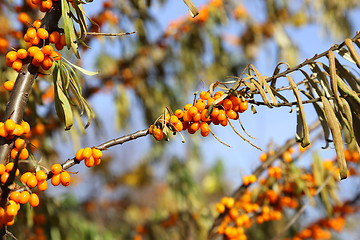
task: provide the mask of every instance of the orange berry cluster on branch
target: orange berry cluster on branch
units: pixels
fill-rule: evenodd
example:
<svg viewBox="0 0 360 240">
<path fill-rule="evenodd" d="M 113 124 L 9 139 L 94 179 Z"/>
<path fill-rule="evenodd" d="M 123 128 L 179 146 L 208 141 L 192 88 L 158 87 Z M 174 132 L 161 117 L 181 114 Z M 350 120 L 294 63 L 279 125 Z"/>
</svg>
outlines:
<svg viewBox="0 0 360 240">
<path fill-rule="evenodd" d="M 29 44 L 29 49 L 19 49 L 16 51 L 12 50 L 6 54 L 6 64 L 8 67 L 12 67 L 15 71 L 19 72 L 23 66 L 23 62 L 27 57 L 32 57 L 32 64 L 38 67 L 42 66 L 41 67 L 45 70 L 50 69 L 52 65 L 54 60 L 61 60 L 61 54 L 53 50 L 53 47 L 50 45 L 43 45 L 47 41 L 54 44 L 57 50 L 61 50 L 66 45 L 65 36 L 64 34 L 60 35 L 58 31 L 54 31 L 50 33 L 45 29 L 40 27 L 42 23 L 40 19 L 33 21 L 32 27 L 28 28 L 24 36 L 24 41 Z M 39 46 L 42 47 L 40 50 Z"/>
<path fill-rule="evenodd" d="M 101 162 L 102 154 L 103 156 L 102 151 L 94 147 L 92 148 L 88 147 L 83 149 L 79 149 L 75 156 L 76 160 L 80 161 L 84 160 L 85 165 L 90 168 L 90 167 L 99 165 Z"/>
<path fill-rule="evenodd" d="M 28 134 L 30 131 L 30 126 L 27 122 L 23 121 L 22 122 L 21 124 L 17 124 L 11 119 L 9 119 L 4 122 L 6 123 L 0 122 L 0 137 L 5 137 L 3 138 L 11 139 L 15 136 L 20 136 L 24 134 Z"/>
<path fill-rule="evenodd" d="M 215 105 L 212 103 L 219 98 L 225 93 L 221 91 L 216 92 L 213 97 L 207 92 L 204 91 L 199 94 L 200 98 L 195 100 L 193 104 L 189 103 L 184 106 L 184 111 L 180 109 L 176 110 L 173 115 L 167 114 L 163 115 L 157 120 L 155 124 L 150 126 L 149 133 L 153 135 L 156 140 L 162 140 L 163 136 L 163 132 L 162 130 L 165 125 L 174 133 L 186 130 L 192 135 L 200 129 L 201 135 L 205 138 L 210 132 L 209 124 L 227 126 L 230 119 L 235 120 L 239 118 L 239 114 L 247 110 L 248 108 L 248 102 L 239 97 L 232 95 L 230 95 Z M 208 111 L 212 111 L 209 114 Z"/>
</svg>

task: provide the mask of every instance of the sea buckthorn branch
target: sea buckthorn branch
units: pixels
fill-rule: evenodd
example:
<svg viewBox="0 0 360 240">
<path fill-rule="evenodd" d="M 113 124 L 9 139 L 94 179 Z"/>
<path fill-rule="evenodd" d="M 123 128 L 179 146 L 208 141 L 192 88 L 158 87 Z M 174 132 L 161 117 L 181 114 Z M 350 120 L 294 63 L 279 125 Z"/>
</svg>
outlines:
<svg viewBox="0 0 360 240">
<path fill-rule="evenodd" d="M 296 139 L 289 139 L 276 152 L 268 157 L 259 167 L 255 169 L 252 175 L 256 177 L 257 178 L 262 172 L 270 167 L 274 161 L 282 156 L 289 148 L 295 144 L 296 144 Z M 219 236 L 217 229 L 222 222 L 225 216 L 229 213 L 229 209 L 227 209 L 222 213 L 215 219 L 213 224 L 209 231 L 208 232 L 208 239 L 212 240 L 213 239 L 217 239 Z M 246 190 L 250 184 L 242 184 L 237 190 L 236 189 L 232 195 L 232 199 L 237 199 L 244 194 Z M 316 120 L 316 122 L 310 125 L 309 127 L 309 131 L 311 132 L 318 128 L 320 126 L 320 122 Z"/>
<path fill-rule="evenodd" d="M 275 81 L 277 79 L 281 77 L 285 77 L 289 74 L 295 71 L 297 71 L 301 68 L 305 66 L 315 62 L 317 60 L 323 57 L 326 57 L 329 51 L 333 51 L 332 52 L 340 50 L 345 44 L 345 41 L 343 41 L 343 42 L 339 44 L 335 44 L 332 46 L 327 50 L 319 54 L 315 54 L 312 58 L 304 60 L 303 62 L 295 66 L 290 68 L 288 66 L 288 69 L 280 73 L 274 74 L 273 76 L 266 78 L 266 81 L 269 82 Z M 359 39 L 360 39 L 360 32 L 357 32 L 355 36 L 352 38 L 351 39 L 353 42 Z M 276 68 L 275 67 L 275 72 L 280 70 L 278 68 L 278 67 L 283 64 L 282 63 L 278 64 Z"/>
<path fill-rule="evenodd" d="M 109 33 L 93 32 L 87 32 L 87 35 L 100 36 L 109 36 L 107 37 L 115 36 L 117 37 L 122 36 L 134 34 L 137 32 L 134 31 L 132 32 L 116 33 Z"/>
<path fill-rule="evenodd" d="M 310 204 L 312 202 L 311 199 L 308 199 L 306 203 L 298 210 L 297 209 L 297 213 L 290 219 L 288 223 L 281 232 L 271 239 L 272 240 L 280 240 L 281 238 L 296 221 Z M 319 195 L 322 190 L 328 185 L 331 179 L 333 179 L 333 175 L 329 174 L 328 176 L 322 184 L 322 185 L 318 187 L 314 195 L 315 196 Z"/>
<path fill-rule="evenodd" d="M 4 122 L 8 119 L 13 119 L 18 125 L 22 121 L 24 112 L 34 81 L 37 76 L 38 71 L 38 67 L 34 66 L 30 61 L 29 57 L 23 60 L 27 61 L 26 62 L 21 69 L 19 73 L 15 82 L 13 90 L 8 103 L 6 109 L 4 117 Z M 42 27 L 46 29 L 52 29 L 56 28 L 59 20 L 61 16 L 60 5 L 60 1 L 54 3 L 54 5 L 45 15 L 43 19 Z M 4 138 L 0 138 L 0 162 L 5 163 L 9 162 L 11 149 L 13 148 L 14 142 L 13 140 L 7 140 Z"/>
</svg>

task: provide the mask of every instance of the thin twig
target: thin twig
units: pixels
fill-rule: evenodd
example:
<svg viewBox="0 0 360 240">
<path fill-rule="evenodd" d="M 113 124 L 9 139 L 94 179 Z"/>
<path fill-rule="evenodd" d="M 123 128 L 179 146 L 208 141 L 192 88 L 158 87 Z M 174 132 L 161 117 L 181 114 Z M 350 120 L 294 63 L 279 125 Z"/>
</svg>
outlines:
<svg viewBox="0 0 360 240">
<path fill-rule="evenodd" d="M 230 148 L 231 148 L 231 146 L 222 141 L 215 135 L 211 129 L 209 129 L 211 134 L 221 143 Z"/>
<path fill-rule="evenodd" d="M 231 122 L 232 121 L 228 120 L 230 126 L 232 127 L 233 131 L 245 141 L 251 145 L 252 146 L 261 151 L 263 151 L 261 148 L 252 143 L 241 135 L 234 127 Z M 226 117 L 229 119 L 227 115 Z"/>
<path fill-rule="evenodd" d="M 87 32 L 87 35 L 100 36 L 109 36 L 107 37 L 115 36 L 119 36 L 130 35 L 136 33 L 135 30 L 134 32 L 130 32 L 118 33 L 107 33 L 91 32 Z"/>
</svg>

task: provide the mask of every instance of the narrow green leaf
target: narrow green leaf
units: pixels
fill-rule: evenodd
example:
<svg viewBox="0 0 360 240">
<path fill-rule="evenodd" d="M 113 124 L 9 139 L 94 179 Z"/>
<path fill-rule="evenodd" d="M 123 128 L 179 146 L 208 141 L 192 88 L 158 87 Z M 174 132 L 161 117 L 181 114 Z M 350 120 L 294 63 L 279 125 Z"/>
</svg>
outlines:
<svg viewBox="0 0 360 240">
<path fill-rule="evenodd" d="M 322 96 L 321 97 L 321 102 L 322 100 L 324 106 L 325 116 L 326 118 L 332 134 L 335 148 L 337 157 L 337 161 L 339 166 L 340 174 L 340 179 L 344 179 L 347 178 L 347 165 L 345 159 L 344 152 L 344 148 L 343 141 L 340 128 L 339 123 L 336 117 L 333 109 L 329 101 L 326 97 Z"/>
<path fill-rule="evenodd" d="M 298 89 L 296 84 L 292 78 L 288 76 L 287 77 L 287 78 L 294 93 L 297 103 L 298 103 L 297 108 L 297 117 L 298 115 L 297 122 L 297 134 L 296 134 L 298 139 L 301 140 L 301 146 L 304 148 L 310 144 L 309 130 L 306 119 L 305 114 L 305 113 L 300 95 L 299 89 Z"/>
<path fill-rule="evenodd" d="M 60 72 L 58 68 L 55 68 L 53 73 L 54 79 L 55 102 L 55 106 L 58 117 L 65 123 L 65 130 L 69 130 L 73 124 L 73 117 L 71 107 L 67 97 L 66 96 L 62 87 L 61 80 L 61 76 Z"/>
<path fill-rule="evenodd" d="M 68 49 L 72 48 L 76 57 L 80 58 L 77 41 L 78 40 L 76 32 L 73 24 L 73 20 L 71 16 L 71 12 L 69 6 L 69 2 L 66 0 L 61 0 L 62 12 L 62 17 L 64 25 L 64 30 L 66 42 Z"/>
</svg>

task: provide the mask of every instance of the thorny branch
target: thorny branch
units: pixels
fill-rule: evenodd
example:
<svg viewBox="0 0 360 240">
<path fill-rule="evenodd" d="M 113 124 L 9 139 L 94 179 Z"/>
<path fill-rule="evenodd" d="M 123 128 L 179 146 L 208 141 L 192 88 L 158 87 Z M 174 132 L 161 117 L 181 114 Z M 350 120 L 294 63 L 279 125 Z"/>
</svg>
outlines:
<svg viewBox="0 0 360 240">
<path fill-rule="evenodd" d="M 296 142 L 295 138 L 288 140 L 283 146 L 276 151 L 274 155 L 272 155 L 254 171 L 253 174 L 257 177 L 266 169 L 270 166 L 271 166 L 274 161 L 280 157 L 281 157 L 284 152 L 296 143 Z M 228 210 L 226 210 L 226 211 L 218 216 L 215 220 L 213 224 L 208 233 L 208 238 L 209 240 L 216 239 L 221 236 L 217 234 L 217 228 L 221 223 L 226 215 L 228 214 Z M 242 185 L 232 194 L 233 199 L 238 199 L 245 191 L 247 187 L 248 186 Z M 308 127 L 310 132 L 316 129 L 320 126 L 320 121 L 317 121 Z"/>
</svg>

